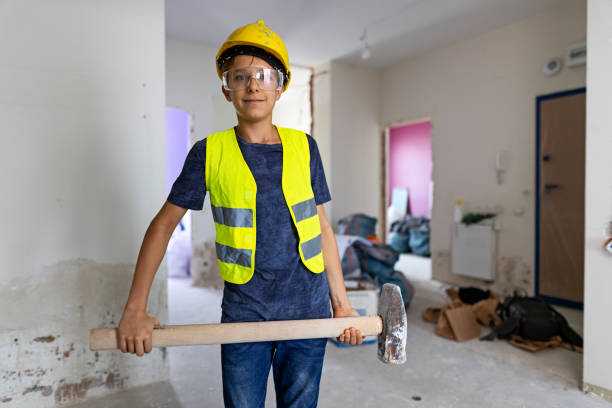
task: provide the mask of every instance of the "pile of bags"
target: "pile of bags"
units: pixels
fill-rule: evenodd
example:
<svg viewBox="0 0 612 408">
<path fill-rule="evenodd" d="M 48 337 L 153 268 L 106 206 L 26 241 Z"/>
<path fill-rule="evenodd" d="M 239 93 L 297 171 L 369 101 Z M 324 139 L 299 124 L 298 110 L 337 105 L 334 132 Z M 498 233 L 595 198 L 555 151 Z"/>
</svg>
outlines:
<svg viewBox="0 0 612 408">
<path fill-rule="evenodd" d="M 339 221 L 338 230 L 339 234 L 350 234 L 350 245 L 340 251 L 344 279 L 348 281 L 356 281 L 366 284 L 372 284 L 382 287 L 386 283 L 396 284 L 401 290 L 405 307 L 407 308 L 414 295 L 414 288 L 401 272 L 394 270 L 394 266 L 399 257 L 399 253 L 389 246 L 375 242 L 375 232 L 376 218 L 361 214 L 352 214 Z M 337 241 L 342 241 L 345 235 L 336 236 Z"/>
<path fill-rule="evenodd" d="M 430 256 L 430 230 L 429 219 L 422 217 L 415 217 L 410 215 L 406 215 L 402 218 L 391 223 L 390 230 L 390 244 L 393 249 L 400 253 L 413 253 L 417 255 L 428 257 Z"/>
<path fill-rule="evenodd" d="M 357 213 L 359 214 L 352 214 L 344 217 L 338 221 L 338 233 L 342 235 L 360 236 L 364 238 L 375 237 L 376 235 L 376 228 L 377 218 L 369 216 L 365 214 Z"/>
<path fill-rule="evenodd" d="M 393 268 L 399 257 L 398 253 L 388 246 L 375 243 L 365 243 L 361 241 L 355 241 L 352 245 L 347 248 L 342 259 L 342 267 L 345 280 L 355 280 L 377 285 L 382 288 L 385 283 L 391 283 L 396 285 L 400 288 L 405 306 L 407 309 L 414 295 L 414 288 L 401 272 L 394 270 Z"/>
<path fill-rule="evenodd" d="M 508 297 L 499 310 L 502 322 L 494 327 L 492 332 L 480 340 L 492 340 L 496 338 L 505 338 L 514 346 L 531 351 L 537 351 L 549 347 L 563 347 L 575 351 L 582 352 L 583 340 L 569 325 L 564 316 L 543 300 L 534 297 L 520 296 L 516 295 Z"/>
</svg>

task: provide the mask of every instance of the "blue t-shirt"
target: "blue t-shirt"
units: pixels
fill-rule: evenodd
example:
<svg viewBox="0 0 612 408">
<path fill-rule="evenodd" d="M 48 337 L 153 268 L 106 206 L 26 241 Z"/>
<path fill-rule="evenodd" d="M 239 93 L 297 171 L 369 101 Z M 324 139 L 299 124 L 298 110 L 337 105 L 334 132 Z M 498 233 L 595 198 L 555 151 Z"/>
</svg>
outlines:
<svg viewBox="0 0 612 408">
<path fill-rule="evenodd" d="M 254 274 L 250 281 L 244 284 L 225 283 L 222 306 L 222 322 L 305 319 L 330 317 L 329 289 L 325 273 L 315 274 L 308 270 L 301 261 L 298 250 L 299 240 L 282 191 L 282 144 L 267 144 L 249 143 L 237 136 L 238 143 L 244 158 L 257 183 L 256 210 L 256 232 L 257 236 Z M 189 152 L 181 173 L 175 182 L 168 197 L 168 202 L 187 209 L 202 210 L 206 192 L 205 177 L 206 138 L 196 143 Z M 310 151 L 311 182 L 316 204 L 323 204 L 331 199 L 317 145 L 311 136 L 307 135 Z"/>
</svg>

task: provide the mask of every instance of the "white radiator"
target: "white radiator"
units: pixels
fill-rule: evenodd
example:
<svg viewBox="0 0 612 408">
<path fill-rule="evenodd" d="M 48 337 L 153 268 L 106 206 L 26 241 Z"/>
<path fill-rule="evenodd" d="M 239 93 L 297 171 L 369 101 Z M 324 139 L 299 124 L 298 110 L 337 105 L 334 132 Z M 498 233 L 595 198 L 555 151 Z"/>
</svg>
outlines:
<svg viewBox="0 0 612 408">
<path fill-rule="evenodd" d="M 451 263 L 452 273 L 463 276 L 491 281 L 495 280 L 496 255 L 496 232 L 492 226 L 474 225 L 468 225 L 460 223 L 453 224 L 452 239 L 452 258 Z"/>
</svg>

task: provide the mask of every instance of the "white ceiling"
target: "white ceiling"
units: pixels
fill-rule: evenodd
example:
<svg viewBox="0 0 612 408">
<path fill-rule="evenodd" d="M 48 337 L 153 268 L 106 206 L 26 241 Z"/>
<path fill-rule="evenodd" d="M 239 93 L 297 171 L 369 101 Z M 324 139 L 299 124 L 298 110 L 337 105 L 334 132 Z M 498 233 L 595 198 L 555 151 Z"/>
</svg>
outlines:
<svg viewBox="0 0 612 408">
<path fill-rule="evenodd" d="M 200 43 L 217 48 L 236 27 L 261 19 L 280 35 L 288 49 L 291 63 L 306 66 L 315 66 L 333 59 L 339 59 L 367 66 L 380 68 L 478 35 L 557 6 L 567 3 L 581 0 L 335 0 L 239 0 L 227 1 L 183 0 L 166 0 L 166 34 L 172 38 Z M 361 40 L 365 27 L 372 56 L 366 60 L 361 59 Z"/>
</svg>

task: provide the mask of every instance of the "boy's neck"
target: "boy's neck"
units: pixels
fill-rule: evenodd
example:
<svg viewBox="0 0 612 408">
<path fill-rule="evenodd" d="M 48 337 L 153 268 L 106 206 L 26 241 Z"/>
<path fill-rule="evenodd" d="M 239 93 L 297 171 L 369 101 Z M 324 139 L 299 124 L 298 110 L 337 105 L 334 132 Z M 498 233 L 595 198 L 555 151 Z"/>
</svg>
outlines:
<svg viewBox="0 0 612 408">
<path fill-rule="evenodd" d="M 245 141 L 249 143 L 272 144 L 281 143 L 276 127 L 270 121 L 248 122 L 240 120 L 238 120 L 237 130 L 238 136 Z"/>
</svg>

